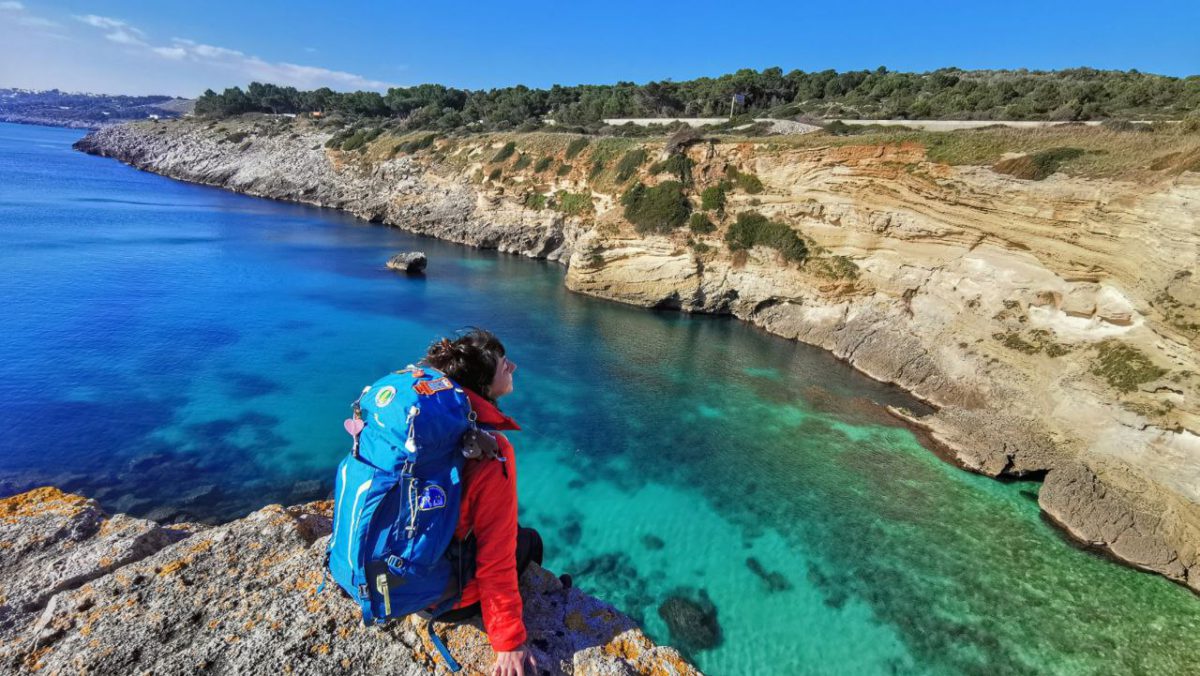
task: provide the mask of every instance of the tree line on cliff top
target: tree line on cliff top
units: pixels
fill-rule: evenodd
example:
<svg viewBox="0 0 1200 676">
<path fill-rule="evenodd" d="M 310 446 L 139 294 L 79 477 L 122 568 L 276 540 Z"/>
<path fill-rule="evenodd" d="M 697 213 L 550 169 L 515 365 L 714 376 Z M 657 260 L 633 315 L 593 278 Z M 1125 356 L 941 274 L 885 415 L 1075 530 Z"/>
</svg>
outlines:
<svg viewBox="0 0 1200 676">
<path fill-rule="evenodd" d="M 952 68 L 925 73 L 893 72 L 881 67 L 875 70 L 813 72 L 745 69 L 715 78 L 606 85 L 553 86 L 547 90 L 518 86 L 485 90 L 465 90 L 430 84 L 390 89 L 385 93 L 366 91 L 340 93 L 324 88 L 308 91 L 253 82 L 245 91 L 235 86 L 219 94 L 209 89 L 197 100 L 195 114 L 219 118 L 251 112 L 280 113 L 318 112 L 404 119 L 408 128 L 450 130 L 469 126 L 489 130 L 536 127 L 549 117 L 561 125 L 596 126 L 605 118 L 644 117 L 712 117 L 728 115 L 734 94 L 745 97 L 737 113 L 780 118 L 804 115 L 823 118 L 1006 120 L 1044 120 L 1067 121 L 1098 119 L 1181 118 L 1200 110 L 1200 76 L 1177 78 L 1130 71 L 1103 71 L 1087 68 L 1053 71 L 968 71 Z"/>
</svg>

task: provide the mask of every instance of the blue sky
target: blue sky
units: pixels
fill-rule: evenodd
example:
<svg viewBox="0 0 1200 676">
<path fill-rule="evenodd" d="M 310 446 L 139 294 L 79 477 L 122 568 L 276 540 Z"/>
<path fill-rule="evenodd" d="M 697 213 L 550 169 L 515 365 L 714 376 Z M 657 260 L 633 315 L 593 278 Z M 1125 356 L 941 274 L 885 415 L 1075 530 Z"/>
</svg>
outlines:
<svg viewBox="0 0 1200 676">
<path fill-rule="evenodd" d="M 1081 65 L 1179 75 L 1200 74 L 1200 0 L 1165 2 L 894 2 L 661 2 L 530 2 L 515 4 L 462 2 L 389 3 L 261 0 L 187 2 L 0 0 L 0 87 L 59 88 L 74 91 L 195 95 L 208 86 L 216 89 L 257 80 L 308 88 L 373 89 L 433 82 L 469 88 L 681 79 L 770 66 L 804 70 L 876 68 L 923 71 L 941 67 L 1054 69 Z"/>
</svg>

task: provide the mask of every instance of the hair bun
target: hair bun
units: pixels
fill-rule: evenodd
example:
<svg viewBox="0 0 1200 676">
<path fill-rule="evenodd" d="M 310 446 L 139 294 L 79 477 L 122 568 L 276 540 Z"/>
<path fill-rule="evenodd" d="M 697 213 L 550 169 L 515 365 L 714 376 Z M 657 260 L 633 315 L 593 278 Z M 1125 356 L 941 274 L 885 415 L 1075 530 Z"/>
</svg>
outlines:
<svg viewBox="0 0 1200 676">
<path fill-rule="evenodd" d="M 485 330 L 474 328 L 459 335 L 454 340 L 444 337 L 436 340 L 429 345 L 424 363 L 437 369 L 458 383 L 485 397 L 489 397 L 489 390 L 500 360 L 504 355 L 504 345 L 491 333 Z"/>
</svg>

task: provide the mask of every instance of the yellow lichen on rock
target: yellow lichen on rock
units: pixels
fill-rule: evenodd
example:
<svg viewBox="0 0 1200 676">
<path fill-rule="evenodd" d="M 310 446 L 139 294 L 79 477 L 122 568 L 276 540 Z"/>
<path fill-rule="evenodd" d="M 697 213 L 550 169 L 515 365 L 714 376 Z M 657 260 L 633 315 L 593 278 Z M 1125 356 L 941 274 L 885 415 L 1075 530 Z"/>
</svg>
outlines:
<svg viewBox="0 0 1200 676">
<path fill-rule="evenodd" d="M 71 516 L 92 503 L 86 498 L 76 495 L 65 493 L 54 487 L 48 486 L 35 489 L 0 500 L 0 519 L 11 522 L 21 517 L 46 515 Z"/>
</svg>

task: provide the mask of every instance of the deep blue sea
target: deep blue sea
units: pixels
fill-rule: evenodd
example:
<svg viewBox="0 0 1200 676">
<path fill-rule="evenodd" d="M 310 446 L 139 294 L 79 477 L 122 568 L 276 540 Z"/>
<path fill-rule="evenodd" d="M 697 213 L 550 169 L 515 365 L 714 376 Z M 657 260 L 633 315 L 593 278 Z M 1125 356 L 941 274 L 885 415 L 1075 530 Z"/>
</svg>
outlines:
<svg viewBox="0 0 1200 676">
<path fill-rule="evenodd" d="M 108 509 L 166 520 L 225 521 L 272 502 L 293 503 L 326 497 L 349 438 L 340 426 L 359 390 L 385 372 L 417 360 L 430 340 L 471 324 L 495 330 L 518 365 L 515 393 L 501 404 L 525 429 L 510 436 L 517 447 L 522 521 L 543 531 L 549 566 L 640 620 L 655 639 L 682 647 L 712 674 L 1041 673 L 1200 673 L 1200 598 L 1162 579 L 1125 568 L 1071 545 L 1038 515 L 1035 483 L 1000 483 L 947 466 L 882 411 L 882 403 L 921 408 L 902 393 L 862 377 L 820 351 L 773 337 L 730 319 L 651 312 L 566 292 L 561 266 L 412 236 L 330 211 L 263 200 L 163 178 L 70 150 L 76 131 L 0 123 L 0 493 L 49 483 L 96 498 Z M 704 648 L 670 632 L 657 610 L 671 596 L 685 597 L 716 613 L 721 643 Z M 431 258 L 425 279 L 396 275 L 383 267 L 392 252 L 419 248 Z"/>
</svg>

